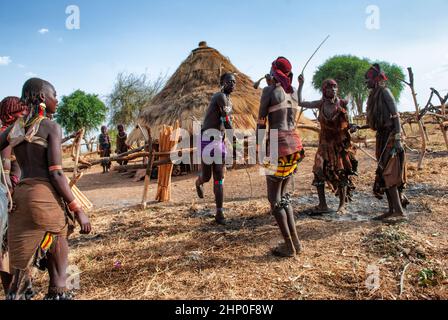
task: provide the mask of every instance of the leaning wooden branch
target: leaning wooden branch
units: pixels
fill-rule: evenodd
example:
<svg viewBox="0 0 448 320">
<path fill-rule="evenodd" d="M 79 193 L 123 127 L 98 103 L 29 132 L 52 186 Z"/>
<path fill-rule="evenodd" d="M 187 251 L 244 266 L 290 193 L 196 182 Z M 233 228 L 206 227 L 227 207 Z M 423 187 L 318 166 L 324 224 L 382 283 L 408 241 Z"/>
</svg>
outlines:
<svg viewBox="0 0 448 320">
<path fill-rule="evenodd" d="M 78 167 L 80 158 L 81 150 L 81 144 L 85 133 L 85 129 L 83 127 L 78 133 L 75 139 L 75 141 L 73 145 L 74 163 L 73 180 L 78 176 Z"/>
<path fill-rule="evenodd" d="M 411 67 L 408 68 L 409 77 L 410 81 L 405 83 L 410 87 L 415 107 L 416 111 L 415 116 L 415 118 L 419 126 L 419 128 L 421 139 L 421 143 L 422 143 L 420 152 L 419 156 L 418 169 L 421 170 L 423 169 L 423 163 L 426 152 L 427 145 L 424 127 L 422 122 L 420 118 L 420 108 L 417 99 L 417 95 L 415 91 L 414 82 L 414 75 Z"/>
<path fill-rule="evenodd" d="M 151 131 L 149 127 L 146 127 L 146 134 L 142 127 L 139 125 L 140 130 L 141 130 L 143 135 L 145 138 L 146 146 L 146 150 L 148 154 L 148 163 L 146 167 L 146 172 L 144 182 L 144 187 L 141 205 L 144 210 L 146 209 L 147 205 L 147 201 L 152 170 L 154 162 L 154 158 L 153 141 L 151 134 Z"/>
</svg>

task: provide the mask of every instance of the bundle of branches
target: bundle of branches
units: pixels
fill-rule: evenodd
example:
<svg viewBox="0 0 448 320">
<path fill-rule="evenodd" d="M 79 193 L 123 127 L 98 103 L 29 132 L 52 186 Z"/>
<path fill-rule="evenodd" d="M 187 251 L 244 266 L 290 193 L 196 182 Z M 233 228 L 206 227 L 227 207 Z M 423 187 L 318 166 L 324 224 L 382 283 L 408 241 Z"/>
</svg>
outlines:
<svg viewBox="0 0 448 320">
<path fill-rule="evenodd" d="M 171 179 L 173 167 L 173 163 L 170 163 L 159 166 L 158 183 L 158 189 L 156 197 L 156 201 L 163 202 L 168 202 L 171 197 Z M 160 135 L 159 142 L 160 140 L 159 149 L 160 151 L 169 153 L 175 150 L 180 135 L 179 126 L 179 122 L 177 121 L 175 127 L 169 126 L 163 126 L 163 130 L 161 130 Z M 159 160 L 169 159 L 168 155 L 160 156 Z"/>
</svg>

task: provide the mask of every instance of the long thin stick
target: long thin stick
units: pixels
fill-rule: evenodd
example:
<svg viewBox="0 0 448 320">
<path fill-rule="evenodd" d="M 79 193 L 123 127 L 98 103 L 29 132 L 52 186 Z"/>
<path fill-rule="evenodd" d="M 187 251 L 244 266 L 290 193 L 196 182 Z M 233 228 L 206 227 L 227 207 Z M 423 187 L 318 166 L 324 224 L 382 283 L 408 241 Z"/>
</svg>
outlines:
<svg viewBox="0 0 448 320">
<path fill-rule="evenodd" d="M 308 65 L 320 49 L 330 37 L 330 35 L 328 35 L 322 42 L 314 52 L 310 58 L 308 60 L 302 70 L 301 74 L 303 77 L 306 68 L 307 68 Z M 301 110 L 299 114 L 298 120 L 299 122 L 303 114 L 304 110 L 304 108 L 301 108 Z M 297 102 L 300 104 L 300 101 Z"/>
<path fill-rule="evenodd" d="M 376 162 L 377 162 L 377 159 L 369 153 L 364 149 L 361 147 L 357 147 L 357 149 L 361 151 L 371 159 Z"/>
<path fill-rule="evenodd" d="M 312 55 L 308 60 L 305 65 L 301 73 L 301 75 L 303 75 L 306 68 L 311 61 L 320 49 L 324 44 L 330 37 L 330 35 L 328 35 L 318 47 Z"/>
</svg>

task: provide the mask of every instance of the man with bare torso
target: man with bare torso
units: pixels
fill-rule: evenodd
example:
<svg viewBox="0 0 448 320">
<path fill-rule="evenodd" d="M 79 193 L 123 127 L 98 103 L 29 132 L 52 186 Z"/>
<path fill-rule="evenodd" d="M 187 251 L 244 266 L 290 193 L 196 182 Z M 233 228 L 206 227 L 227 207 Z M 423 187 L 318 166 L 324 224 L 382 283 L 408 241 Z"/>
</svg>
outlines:
<svg viewBox="0 0 448 320">
<path fill-rule="evenodd" d="M 197 193 L 200 198 L 204 198 L 203 184 L 209 182 L 213 174 L 214 184 L 214 191 L 216 207 L 216 214 L 215 219 L 217 223 L 222 225 L 226 224 L 223 205 L 224 195 L 225 157 L 226 159 L 225 130 L 232 130 L 232 113 L 233 109 L 230 95 L 234 92 L 236 84 L 236 79 L 234 73 L 226 73 L 221 77 L 220 82 L 222 87 L 221 92 L 215 94 L 212 98 L 204 118 L 201 134 L 201 172 L 196 182 Z"/>
<path fill-rule="evenodd" d="M 286 258 L 293 257 L 301 252 L 302 247 L 298 237 L 293 209 L 291 205 L 291 200 L 287 189 L 299 164 L 305 156 L 301 140 L 296 129 L 296 122 L 298 106 L 292 97 L 294 90 L 292 86 L 292 66 L 288 59 L 280 57 L 272 63 L 271 72 L 272 80 L 269 86 L 264 88 L 260 103 L 259 115 L 257 129 L 257 150 L 267 135 L 268 153 L 271 158 L 277 153 L 278 159 L 270 159 L 276 163 L 268 166 L 266 175 L 268 200 L 271 206 L 271 213 L 275 218 L 284 240 L 280 245 L 272 250 L 273 255 Z M 277 133 L 275 142 L 270 139 L 273 132 Z M 269 124 L 269 132 L 266 133 L 267 124 Z M 274 146 L 278 146 L 278 150 L 273 150 Z"/>
</svg>

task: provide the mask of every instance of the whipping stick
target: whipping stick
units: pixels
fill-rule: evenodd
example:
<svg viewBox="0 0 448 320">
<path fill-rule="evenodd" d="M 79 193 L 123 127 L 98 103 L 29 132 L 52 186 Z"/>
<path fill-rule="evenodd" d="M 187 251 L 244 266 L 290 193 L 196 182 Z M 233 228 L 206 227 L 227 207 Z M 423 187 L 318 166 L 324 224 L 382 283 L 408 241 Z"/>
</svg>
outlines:
<svg viewBox="0 0 448 320">
<path fill-rule="evenodd" d="M 317 53 L 325 43 L 330 37 L 330 35 L 328 35 L 322 42 L 314 52 L 310 58 L 308 60 L 303 68 L 301 74 L 299 74 L 303 77 L 305 70 L 306 69 L 308 65 Z M 302 107 L 299 116 L 299 122 L 300 120 L 302 115 L 304 111 L 304 110 Z M 301 101 L 298 101 L 299 105 Z"/>
</svg>

